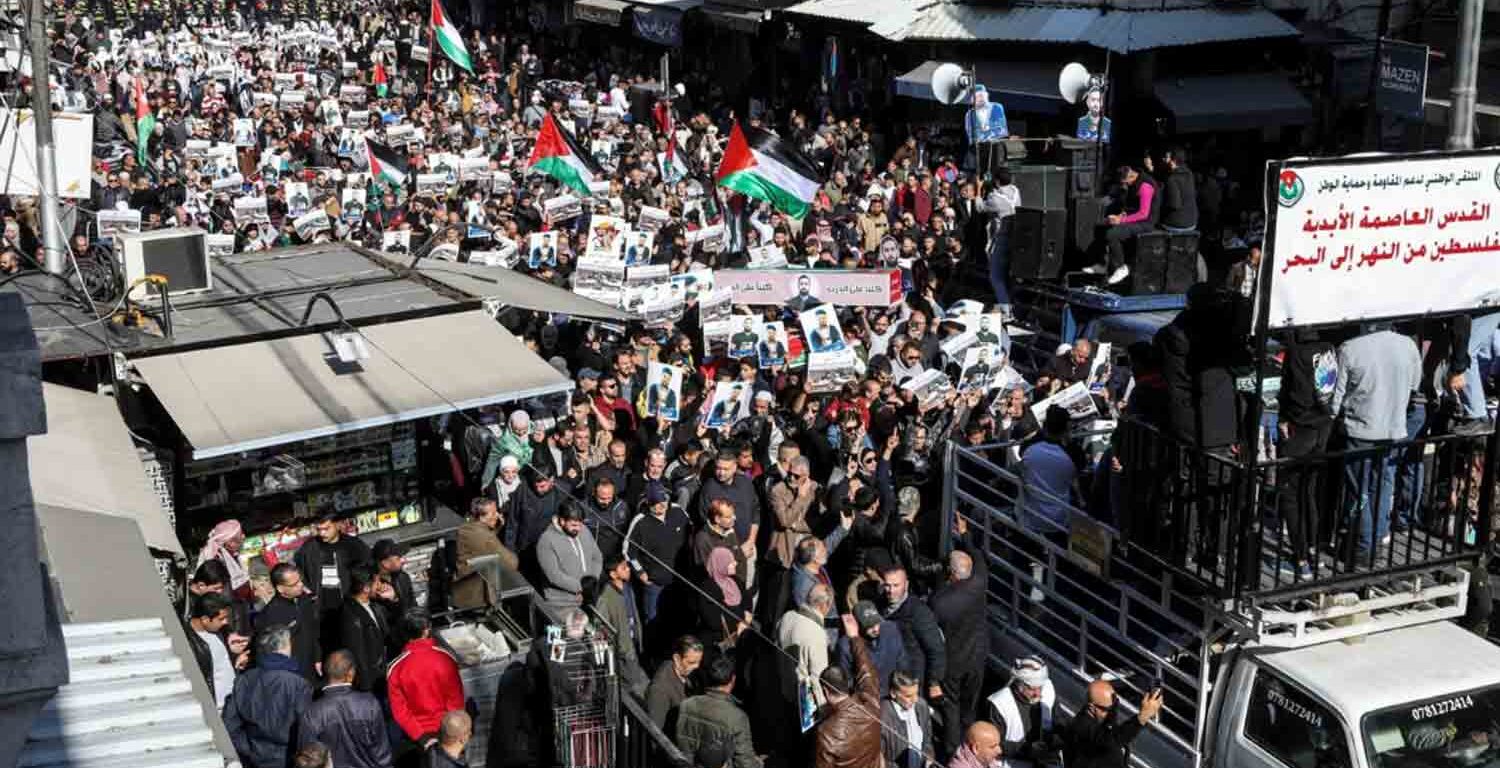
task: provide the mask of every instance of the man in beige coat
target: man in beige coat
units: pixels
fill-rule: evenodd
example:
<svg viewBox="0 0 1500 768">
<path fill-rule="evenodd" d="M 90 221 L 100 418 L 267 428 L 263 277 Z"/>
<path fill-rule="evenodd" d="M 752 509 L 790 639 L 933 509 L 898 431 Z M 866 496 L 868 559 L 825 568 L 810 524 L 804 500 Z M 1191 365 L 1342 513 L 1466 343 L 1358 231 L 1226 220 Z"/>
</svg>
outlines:
<svg viewBox="0 0 1500 768">
<path fill-rule="evenodd" d="M 457 530 L 457 565 L 452 591 L 453 607 L 460 609 L 480 608 L 497 605 L 500 569 L 519 570 L 519 558 L 501 543 L 497 532 L 503 520 L 494 498 L 480 497 L 471 501 L 469 520 Z M 496 554 L 498 562 L 490 565 L 470 566 L 469 559 Z"/>
<path fill-rule="evenodd" d="M 816 681 L 829 664 L 829 635 L 823 624 L 823 618 L 831 611 L 834 600 L 832 588 L 824 584 L 817 584 L 810 590 L 804 603 L 783 615 L 777 626 L 777 641 L 781 650 L 796 654 L 798 661 L 797 671 L 800 678 L 810 683 L 819 704 L 823 704 L 822 691 Z"/>
<path fill-rule="evenodd" d="M 815 512 L 820 490 L 818 483 L 810 478 L 810 463 L 806 457 L 798 456 L 790 462 L 784 481 L 774 484 L 769 490 L 768 496 L 775 526 L 770 540 L 769 555 L 789 570 L 795 563 L 796 548 L 803 538 L 811 534 L 808 518 Z"/>
</svg>

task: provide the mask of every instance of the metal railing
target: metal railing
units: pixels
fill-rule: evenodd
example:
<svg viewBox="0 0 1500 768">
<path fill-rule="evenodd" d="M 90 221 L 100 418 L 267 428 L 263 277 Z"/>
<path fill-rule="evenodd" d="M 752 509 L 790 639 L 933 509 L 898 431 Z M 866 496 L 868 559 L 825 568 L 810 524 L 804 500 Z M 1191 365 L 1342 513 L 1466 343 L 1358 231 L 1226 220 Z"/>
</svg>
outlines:
<svg viewBox="0 0 1500 768">
<path fill-rule="evenodd" d="M 1260 597 L 1322 584 L 1349 583 L 1473 559 L 1476 547 L 1489 540 L 1491 496 L 1485 486 L 1494 482 L 1487 464 L 1495 454 L 1493 437 L 1440 435 L 1249 465 L 1228 452 L 1186 446 L 1139 420 L 1122 420 L 1115 435 L 1115 455 L 1122 465 L 1118 484 L 1127 516 L 1119 523 L 1126 541 L 1165 568 L 1196 580 L 1222 600 Z"/>
<path fill-rule="evenodd" d="M 1120 532 L 1094 520 L 1069 501 L 1026 486 L 1021 476 L 990 459 L 1005 454 L 1008 443 L 972 448 L 949 445 L 945 509 L 969 522 L 971 541 L 981 550 L 990 568 L 988 591 L 992 626 L 1010 635 L 1082 684 L 1106 674 L 1114 675 L 1126 701 L 1136 701 L 1157 683 L 1166 694 L 1162 716 L 1151 728 L 1195 764 L 1203 747 L 1198 742 L 1207 714 L 1212 644 L 1229 633 L 1214 613 L 1204 611 L 1202 597 L 1178 590 L 1171 572 L 1140 567 L 1122 555 Z M 1047 514 L 1036 514 L 1037 502 L 1045 499 Z M 1089 532 L 1086 536 L 1069 535 L 1078 530 Z M 992 659 L 1003 666 L 1009 659 Z"/>
<path fill-rule="evenodd" d="M 672 741 L 651 719 L 648 714 L 631 693 L 625 691 L 621 696 L 622 711 L 620 737 L 616 757 L 620 768 L 694 768 L 694 762 L 679 750 Z"/>
</svg>

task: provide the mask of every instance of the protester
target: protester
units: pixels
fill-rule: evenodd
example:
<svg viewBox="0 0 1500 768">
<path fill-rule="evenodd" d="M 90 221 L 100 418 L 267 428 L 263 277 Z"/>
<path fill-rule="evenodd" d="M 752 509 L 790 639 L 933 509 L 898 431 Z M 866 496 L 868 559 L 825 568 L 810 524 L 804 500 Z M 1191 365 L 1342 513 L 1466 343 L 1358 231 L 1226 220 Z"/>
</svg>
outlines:
<svg viewBox="0 0 1500 768">
<path fill-rule="evenodd" d="M 210 593 L 196 596 L 192 598 L 186 636 L 204 679 L 214 697 L 217 708 L 222 711 L 235 681 L 236 667 L 230 657 L 229 650 L 220 634 L 229 622 L 230 602 L 220 593 Z"/>
<path fill-rule="evenodd" d="M 686 754 L 694 754 L 703 744 L 718 743 L 729 745 L 733 755 L 733 768 L 760 768 L 762 762 L 753 749 L 749 718 L 731 694 L 736 682 L 733 659 L 720 655 L 709 662 L 703 671 L 704 693 L 687 698 L 680 706 L 676 726 L 676 745 Z"/>
<path fill-rule="evenodd" d="M 677 709 L 693 689 L 691 680 L 704 658 L 704 646 L 695 636 L 682 636 L 675 641 L 670 656 L 659 665 L 646 693 L 647 711 L 653 722 L 666 733 L 674 734 Z"/>
<path fill-rule="evenodd" d="M 1131 743 L 1139 733 L 1160 711 L 1163 699 L 1161 690 L 1151 691 L 1142 699 L 1137 717 L 1121 719 L 1117 709 L 1117 697 L 1112 683 L 1102 679 L 1091 682 L 1087 689 L 1086 708 L 1071 719 L 1062 734 L 1063 764 L 1075 768 L 1124 768 L 1129 764 L 1128 753 Z"/>
<path fill-rule="evenodd" d="M 915 677 L 898 670 L 890 675 L 889 694 L 881 699 L 882 753 L 886 765 L 895 768 L 922 768 L 936 761 L 933 737 L 932 710 L 921 696 L 919 682 Z"/>
<path fill-rule="evenodd" d="M 302 571 L 290 563 L 278 563 L 271 571 L 271 580 L 276 594 L 254 618 L 257 637 L 272 627 L 286 627 L 291 634 L 292 647 L 288 653 L 301 673 L 312 683 L 317 681 L 321 673 L 321 659 L 322 647 L 320 631 L 321 615 L 317 605 L 305 591 Z"/>
<path fill-rule="evenodd" d="M 329 655 L 323 664 L 326 682 L 319 698 L 302 713 L 297 728 L 299 743 L 304 746 L 310 742 L 320 743 L 327 747 L 334 765 L 352 768 L 389 768 L 392 764 L 383 711 L 379 702 L 373 695 L 354 689 L 358 676 L 355 657 L 347 651 L 341 649 Z"/>
<path fill-rule="evenodd" d="M 423 768 L 467 768 L 467 763 L 464 758 L 466 747 L 473 734 L 473 724 L 468 712 L 461 710 L 444 713 L 439 728 L 437 742 L 426 751 Z"/>
<path fill-rule="evenodd" d="M 516 572 L 521 566 L 518 557 L 500 541 L 498 530 L 504 522 L 498 504 L 488 497 L 475 497 L 470 504 L 469 519 L 458 529 L 457 536 L 455 580 L 452 585 L 452 600 L 454 608 L 469 609 L 497 605 L 500 586 L 499 578 L 504 571 Z M 495 565 L 475 564 L 474 559 L 484 557 L 495 559 Z"/>
<path fill-rule="evenodd" d="M 402 618 L 402 630 L 409 639 L 403 653 L 390 663 L 387 673 L 390 709 L 396 723 L 409 741 L 423 748 L 432 745 L 444 713 L 464 708 L 464 691 L 457 662 L 431 635 L 431 623 L 425 612 L 415 610 Z"/>
<path fill-rule="evenodd" d="M 824 717 L 817 727 L 816 749 L 814 764 L 816 768 L 854 768 L 879 764 L 882 759 L 881 710 L 878 677 L 854 617 L 846 614 L 843 618 L 844 635 L 851 647 L 854 663 L 853 674 L 833 665 L 825 669 L 820 677 L 820 684 L 827 704 Z"/>
<path fill-rule="evenodd" d="M 313 691 L 298 663 L 291 658 L 293 640 L 291 631 L 283 626 L 273 626 L 258 633 L 256 639 L 256 662 L 254 667 L 240 675 L 224 708 L 224 724 L 241 762 L 252 768 L 284 768 L 293 755 L 294 730 L 300 718 L 312 703 Z"/>
<path fill-rule="evenodd" d="M 371 565 L 356 565 L 350 569 L 350 592 L 340 616 L 340 647 L 350 654 L 356 670 L 354 684 L 359 691 L 384 695 L 386 654 L 391 627 L 386 608 L 371 598 L 380 581 Z M 325 669 L 325 679 L 330 673 Z"/>
</svg>

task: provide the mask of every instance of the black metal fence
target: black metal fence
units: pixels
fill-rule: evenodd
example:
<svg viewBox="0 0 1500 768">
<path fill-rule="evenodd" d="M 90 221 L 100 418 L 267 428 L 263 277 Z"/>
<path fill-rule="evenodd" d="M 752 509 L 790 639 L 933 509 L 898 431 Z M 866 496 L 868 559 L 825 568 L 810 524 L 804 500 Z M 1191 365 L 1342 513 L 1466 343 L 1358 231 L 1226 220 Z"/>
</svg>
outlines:
<svg viewBox="0 0 1500 768">
<path fill-rule="evenodd" d="M 1125 501 L 1119 526 L 1133 552 L 1160 560 L 1162 566 L 1196 579 L 1221 598 L 1234 598 L 1429 566 L 1466 559 L 1490 538 L 1495 436 L 1440 435 L 1347 450 L 1253 464 L 1227 450 L 1207 450 L 1182 444 L 1139 421 L 1121 420 L 1113 442 Z"/>
<path fill-rule="evenodd" d="M 694 768 L 694 763 L 678 749 L 661 729 L 657 727 L 648 714 L 632 694 L 625 692 L 621 695 L 622 712 L 620 737 L 616 756 L 619 768 Z"/>
</svg>

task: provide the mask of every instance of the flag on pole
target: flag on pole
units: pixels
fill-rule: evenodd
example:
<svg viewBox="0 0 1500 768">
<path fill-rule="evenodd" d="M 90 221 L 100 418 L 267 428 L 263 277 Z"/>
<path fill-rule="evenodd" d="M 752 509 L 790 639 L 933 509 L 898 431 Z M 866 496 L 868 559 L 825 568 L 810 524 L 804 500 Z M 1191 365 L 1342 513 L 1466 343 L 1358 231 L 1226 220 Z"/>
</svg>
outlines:
<svg viewBox="0 0 1500 768">
<path fill-rule="evenodd" d="M 409 175 L 406 159 L 390 147 L 366 138 L 367 155 L 370 173 L 373 180 L 384 183 L 393 188 L 403 187 Z"/>
<path fill-rule="evenodd" d="M 547 113 L 528 162 L 528 168 L 535 168 L 555 178 L 586 197 L 591 194 L 589 187 L 590 183 L 604 177 L 603 171 L 588 152 L 583 151 L 572 136 L 559 125 L 552 114 Z"/>
<path fill-rule="evenodd" d="M 732 129 L 728 145 L 715 177 L 715 184 L 770 203 L 774 208 L 795 218 L 805 218 L 820 187 L 816 167 L 795 148 L 769 132 L 753 128 L 746 130 L 737 121 Z"/>
<path fill-rule="evenodd" d="M 388 92 L 388 77 L 385 68 L 381 62 L 376 62 L 374 67 L 372 81 L 375 87 L 377 97 L 382 98 L 386 97 Z"/>
<path fill-rule="evenodd" d="M 134 84 L 137 161 L 143 165 L 147 164 L 148 145 L 155 126 L 156 120 L 146 95 L 144 79 L 137 77 Z"/>
<path fill-rule="evenodd" d="M 465 46 L 460 33 L 445 11 L 440 0 L 431 0 L 431 25 L 435 42 L 445 55 L 458 66 L 473 75 L 473 65 L 472 60 Z"/>
<path fill-rule="evenodd" d="M 685 172 L 679 167 L 677 159 L 675 129 L 670 99 L 663 98 L 658 100 L 653 109 L 653 117 L 659 132 L 666 136 L 667 143 L 666 148 L 658 159 L 660 174 L 666 183 L 675 183 L 686 177 Z"/>
</svg>

